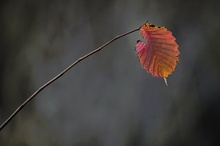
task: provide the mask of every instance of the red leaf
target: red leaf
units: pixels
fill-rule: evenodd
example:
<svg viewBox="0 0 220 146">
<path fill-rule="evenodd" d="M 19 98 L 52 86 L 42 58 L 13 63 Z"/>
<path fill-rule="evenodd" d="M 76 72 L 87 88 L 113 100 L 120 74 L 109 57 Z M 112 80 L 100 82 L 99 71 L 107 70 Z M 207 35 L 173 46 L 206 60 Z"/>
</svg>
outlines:
<svg viewBox="0 0 220 146">
<path fill-rule="evenodd" d="M 149 23 L 145 23 L 140 29 L 140 34 L 147 40 L 147 44 L 144 42 L 138 41 L 136 45 L 136 50 L 138 54 L 138 57 L 143 68 L 145 68 L 147 72 L 151 73 L 152 75 L 157 77 L 164 78 L 165 83 L 167 84 L 166 78 L 173 72 L 175 68 L 178 61 L 178 56 L 180 53 L 178 49 L 178 45 L 175 41 L 175 37 L 173 37 L 172 33 L 165 28 L 166 27 L 161 27 L 153 25 Z"/>
</svg>

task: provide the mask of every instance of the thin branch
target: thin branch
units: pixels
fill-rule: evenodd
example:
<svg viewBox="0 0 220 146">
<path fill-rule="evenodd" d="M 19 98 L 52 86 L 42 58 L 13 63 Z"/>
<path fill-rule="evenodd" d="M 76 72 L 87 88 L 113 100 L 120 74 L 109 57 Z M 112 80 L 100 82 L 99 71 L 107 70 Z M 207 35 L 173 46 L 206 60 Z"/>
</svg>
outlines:
<svg viewBox="0 0 220 146">
<path fill-rule="evenodd" d="M 25 101 L 9 116 L 11 117 L 8 117 L 0 127 L 0 131 L 17 115 L 21 109 L 25 107 L 30 101 L 44 89 L 52 83 L 58 79 L 71 69 L 71 68 L 83 60 L 92 55 L 100 51 L 105 47 L 118 39 L 134 32 L 139 30 L 140 28 L 140 27 L 125 33 L 117 36 L 104 44 L 98 48 L 91 52 L 81 57 L 57 75 L 42 86 L 37 90 Z"/>
</svg>

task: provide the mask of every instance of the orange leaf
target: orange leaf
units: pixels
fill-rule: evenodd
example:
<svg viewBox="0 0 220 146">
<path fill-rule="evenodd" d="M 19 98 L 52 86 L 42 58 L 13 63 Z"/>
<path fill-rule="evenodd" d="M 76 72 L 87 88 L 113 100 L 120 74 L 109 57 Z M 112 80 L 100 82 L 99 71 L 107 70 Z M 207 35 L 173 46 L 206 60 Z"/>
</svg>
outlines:
<svg viewBox="0 0 220 146">
<path fill-rule="evenodd" d="M 167 86 L 167 81 L 166 79 L 174 70 L 178 61 L 178 56 L 180 53 L 178 49 L 178 45 L 175 41 L 175 37 L 173 37 L 172 33 L 165 28 L 166 27 L 161 27 L 147 23 L 140 28 L 140 33 L 147 41 L 147 43 L 139 41 L 137 42 L 136 46 L 136 50 L 138 54 L 138 57 L 143 68 L 148 72 L 157 77 L 164 78 L 164 80 Z"/>
</svg>

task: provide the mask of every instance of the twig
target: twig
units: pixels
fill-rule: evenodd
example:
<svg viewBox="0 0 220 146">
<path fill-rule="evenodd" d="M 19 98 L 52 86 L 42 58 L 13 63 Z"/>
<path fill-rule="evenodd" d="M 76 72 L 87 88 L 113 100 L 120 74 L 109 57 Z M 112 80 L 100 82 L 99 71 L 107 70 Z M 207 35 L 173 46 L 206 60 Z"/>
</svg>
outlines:
<svg viewBox="0 0 220 146">
<path fill-rule="evenodd" d="M 70 65 L 65 69 L 57 75 L 42 86 L 37 90 L 27 99 L 8 117 L 0 127 L 0 131 L 17 115 L 21 109 L 27 105 L 33 98 L 49 85 L 55 81 L 67 72 L 74 66 L 83 60 L 92 55 L 98 52 L 99 51 L 100 51 L 105 47 L 111 43 L 115 41 L 120 38 L 132 33 L 139 30 L 140 28 L 140 27 L 125 33 L 117 36 L 104 44 L 98 48 L 91 52 L 81 57 Z"/>
</svg>

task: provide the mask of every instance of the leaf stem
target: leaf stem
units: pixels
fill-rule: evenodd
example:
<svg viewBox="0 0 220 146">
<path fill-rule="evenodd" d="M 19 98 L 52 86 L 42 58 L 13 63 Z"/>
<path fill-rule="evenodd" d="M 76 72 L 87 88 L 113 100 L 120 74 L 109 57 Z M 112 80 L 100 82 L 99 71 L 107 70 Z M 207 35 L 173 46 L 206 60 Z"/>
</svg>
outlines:
<svg viewBox="0 0 220 146">
<path fill-rule="evenodd" d="M 79 58 L 74 62 L 53 78 L 47 82 L 39 88 L 30 96 L 11 114 L 4 122 L 0 127 L 0 132 L 21 110 L 22 109 L 37 95 L 48 86 L 52 83 L 58 79 L 71 69 L 73 67 L 83 60 L 96 53 L 102 50 L 102 49 L 118 39 L 123 37 L 134 32 L 138 31 L 140 28 L 140 27 L 125 33 L 117 36 L 107 42 L 93 51 Z"/>
</svg>

